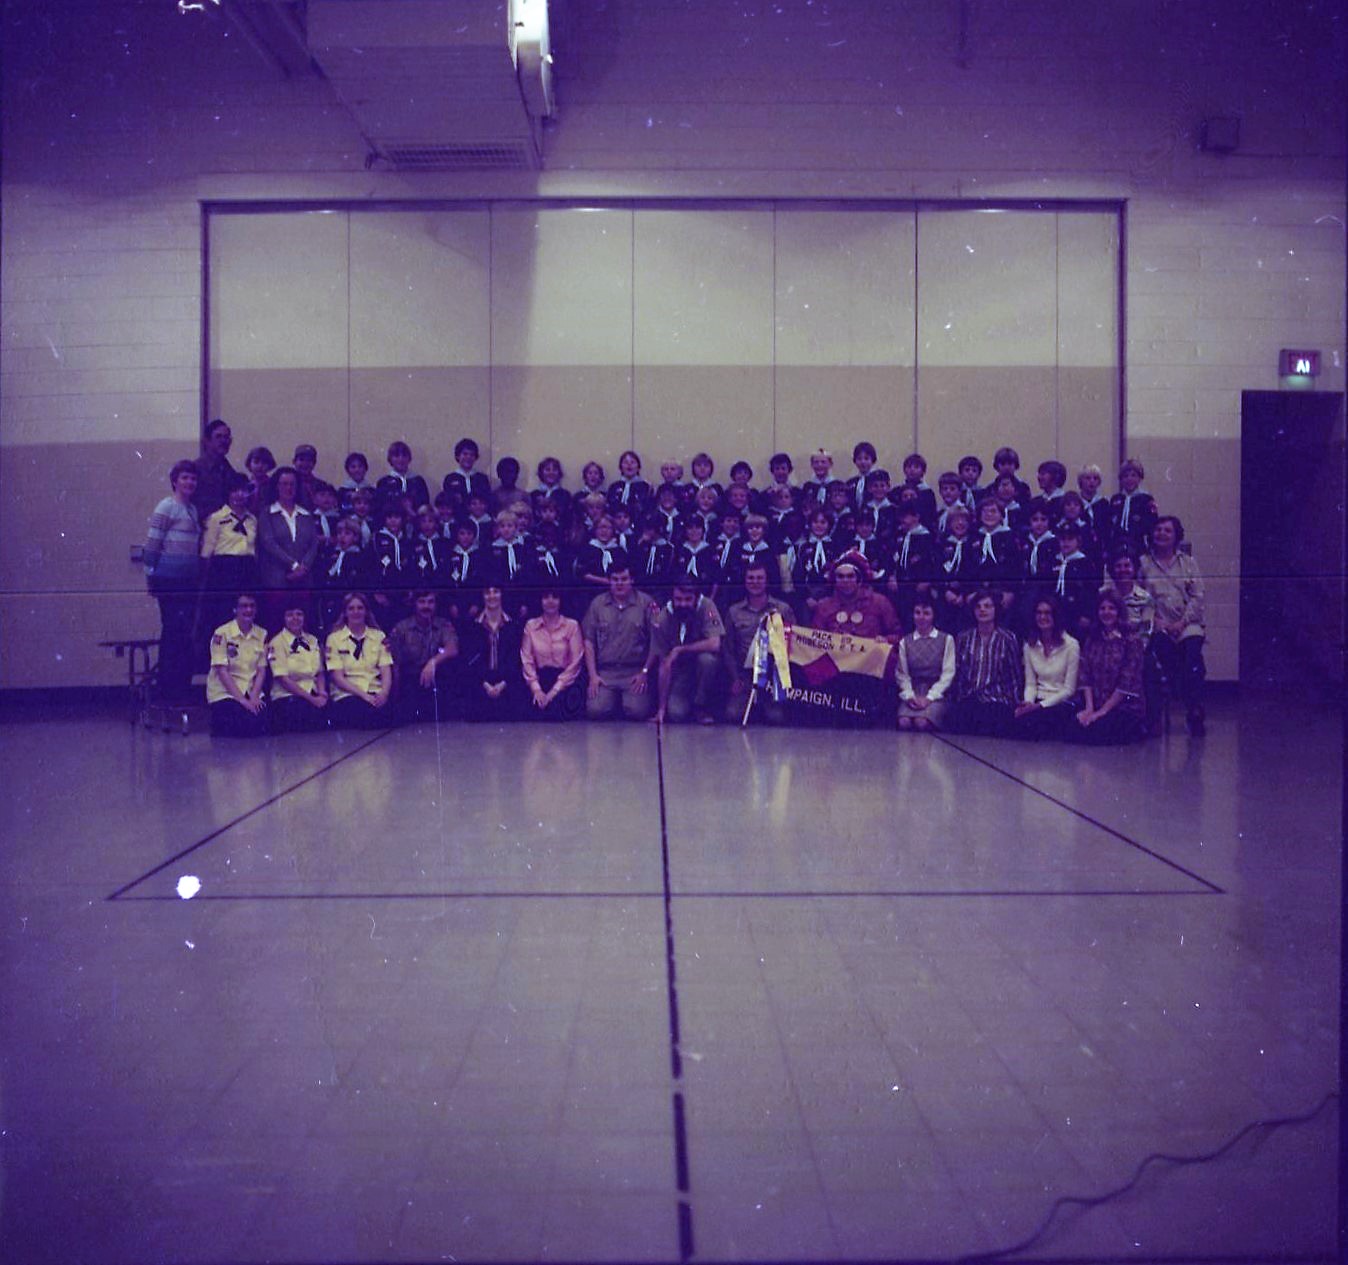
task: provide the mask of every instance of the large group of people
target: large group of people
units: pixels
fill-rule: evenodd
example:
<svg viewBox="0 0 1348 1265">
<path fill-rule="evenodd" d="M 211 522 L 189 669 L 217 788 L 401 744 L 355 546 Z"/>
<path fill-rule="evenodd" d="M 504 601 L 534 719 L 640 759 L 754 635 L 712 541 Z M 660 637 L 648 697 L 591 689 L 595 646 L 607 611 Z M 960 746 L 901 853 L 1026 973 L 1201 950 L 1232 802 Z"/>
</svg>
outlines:
<svg viewBox="0 0 1348 1265">
<path fill-rule="evenodd" d="M 205 666 L 213 732 L 235 735 L 330 726 L 383 727 L 412 720 L 628 718 L 711 723 L 743 717 L 752 688 L 750 646 L 766 616 L 896 645 L 894 707 L 898 727 L 1107 743 L 1132 741 L 1155 729 L 1166 693 L 1182 701 L 1191 733 L 1203 733 L 1203 586 L 1177 517 L 1160 513 L 1135 459 L 1121 463 L 1116 493 L 1104 495 L 1101 467 L 1087 464 L 1074 477 L 1055 459 L 1037 465 L 1035 490 L 1021 480 L 1016 450 L 998 448 L 986 483 L 982 460 L 971 454 L 929 485 L 924 457 L 909 453 L 894 481 L 870 442 L 856 444 L 851 477 L 836 477 L 831 453 L 812 453 L 809 478 L 795 482 L 790 455 L 775 453 L 761 482 L 747 461 L 734 461 L 723 484 L 708 453 L 661 465 L 658 482 L 645 479 L 639 454 L 623 452 L 614 481 L 592 460 L 572 490 L 556 457 L 542 459 L 526 492 L 518 460 L 503 456 L 489 480 L 472 438 L 456 443 L 453 467 L 433 492 L 402 440 L 387 447 L 387 472 L 374 478 L 364 453 L 346 454 L 341 481 L 320 478 L 316 447 L 301 444 L 285 466 L 263 445 L 249 450 L 242 472 L 230 465 L 231 429 L 219 418 L 206 427 L 199 459 L 178 461 L 149 525 L 143 565 L 161 612 L 159 691 L 170 702 L 190 698 L 193 672 Z"/>
</svg>

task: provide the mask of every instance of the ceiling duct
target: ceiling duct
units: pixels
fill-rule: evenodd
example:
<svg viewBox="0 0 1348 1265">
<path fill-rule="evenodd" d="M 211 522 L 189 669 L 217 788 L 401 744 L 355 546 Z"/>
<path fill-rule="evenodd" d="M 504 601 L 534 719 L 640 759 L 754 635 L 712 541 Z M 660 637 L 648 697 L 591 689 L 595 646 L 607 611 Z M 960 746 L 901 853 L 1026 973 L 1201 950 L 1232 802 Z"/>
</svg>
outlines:
<svg viewBox="0 0 1348 1265">
<path fill-rule="evenodd" d="M 371 165 L 381 163 L 399 170 L 526 169 L 541 167 L 541 118 L 554 112 L 545 0 L 307 0 L 307 37 L 310 54 L 356 121 L 369 145 Z"/>
</svg>

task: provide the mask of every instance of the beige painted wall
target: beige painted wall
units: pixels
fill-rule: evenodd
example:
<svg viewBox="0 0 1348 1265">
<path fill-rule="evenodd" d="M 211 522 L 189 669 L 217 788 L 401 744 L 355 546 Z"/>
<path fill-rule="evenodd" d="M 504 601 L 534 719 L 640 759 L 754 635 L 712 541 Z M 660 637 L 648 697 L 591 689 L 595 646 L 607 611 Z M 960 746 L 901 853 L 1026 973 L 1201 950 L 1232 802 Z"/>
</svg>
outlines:
<svg viewBox="0 0 1348 1265">
<path fill-rule="evenodd" d="M 902 457 L 918 445 L 937 472 L 972 450 L 987 459 L 1004 440 L 1020 448 L 1027 467 L 1051 457 L 1111 464 L 1117 452 L 1117 215 L 1106 211 L 857 210 L 768 204 L 728 209 L 710 203 L 682 209 L 515 208 L 215 214 L 210 227 L 210 412 L 228 418 L 243 443 L 266 442 L 281 460 L 301 440 L 318 444 L 321 470 L 338 477 L 343 452 L 357 446 L 375 463 L 393 438 L 412 444 L 416 468 L 435 480 L 451 467 L 453 442 L 466 433 L 479 441 L 487 465 L 510 453 L 530 472 L 544 455 L 559 456 L 575 486 L 581 465 L 593 457 L 614 474 L 620 451 L 634 446 L 653 478 L 661 461 L 708 450 L 723 473 L 741 456 L 766 480 L 767 456 L 784 449 L 805 474 L 810 451 L 827 446 L 846 475 L 854 442 L 869 438 L 897 477 Z"/>
</svg>

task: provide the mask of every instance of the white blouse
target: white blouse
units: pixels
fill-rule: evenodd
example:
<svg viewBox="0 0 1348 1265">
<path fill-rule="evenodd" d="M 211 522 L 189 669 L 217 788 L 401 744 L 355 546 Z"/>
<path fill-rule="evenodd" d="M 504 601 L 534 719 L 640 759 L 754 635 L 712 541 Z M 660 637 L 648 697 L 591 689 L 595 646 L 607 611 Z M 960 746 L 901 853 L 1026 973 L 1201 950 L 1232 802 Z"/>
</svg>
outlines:
<svg viewBox="0 0 1348 1265">
<path fill-rule="evenodd" d="M 1046 654 L 1038 642 L 1026 642 L 1023 651 L 1025 678 L 1023 701 L 1047 707 L 1068 701 L 1077 693 L 1080 650 L 1079 642 L 1069 634 L 1064 634 L 1062 643 L 1054 648 L 1051 654 Z"/>
</svg>

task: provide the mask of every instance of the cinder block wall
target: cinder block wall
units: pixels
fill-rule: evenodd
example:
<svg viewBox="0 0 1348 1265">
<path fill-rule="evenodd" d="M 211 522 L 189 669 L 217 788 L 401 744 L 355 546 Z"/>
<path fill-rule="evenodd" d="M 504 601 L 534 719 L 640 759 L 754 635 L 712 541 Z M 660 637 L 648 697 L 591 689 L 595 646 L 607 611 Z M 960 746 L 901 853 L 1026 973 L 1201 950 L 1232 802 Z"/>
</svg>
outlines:
<svg viewBox="0 0 1348 1265">
<path fill-rule="evenodd" d="M 365 171 L 362 139 L 321 77 L 281 78 L 221 22 L 162 3 L 37 6 L 5 4 L 0 424 L 0 615 L 6 635 L 0 687 L 116 684 L 123 667 L 93 644 L 103 635 L 155 634 L 155 611 L 128 556 L 174 457 L 194 452 L 201 413 L 201 201 L 234 199 L 603 196 L 1125 199 L 1126 203 L 1127 450 L 1141 457 L 1162 506 L 1184 516 L 1210 581 L 1210 672 L 1219 679 L 1236 675 L 1240 390 L 1275 388 L 1279 347 L 1321 347 L 1325 390 L 1344 390 L 1344 37 L 1334 10 L 1304 4 L 1148 3 L 1090 6 L 1044 0 L 1015 4 L 796 2 L 735 6 L 704 0 L 675 5 L 573 0 L 558 11 L 557 54 L 561 119 L 547 131 L 544 172 L 405 176 Z M 1216 114 L 1242 118 L 1241 150 L 1223 157 L 1197 150 L 1200 120 Z"/>
</svg>

